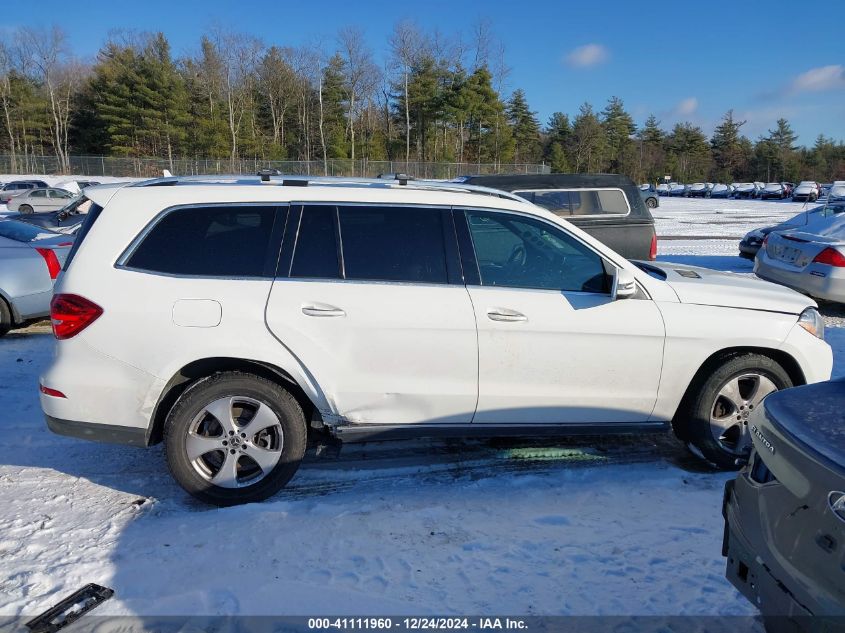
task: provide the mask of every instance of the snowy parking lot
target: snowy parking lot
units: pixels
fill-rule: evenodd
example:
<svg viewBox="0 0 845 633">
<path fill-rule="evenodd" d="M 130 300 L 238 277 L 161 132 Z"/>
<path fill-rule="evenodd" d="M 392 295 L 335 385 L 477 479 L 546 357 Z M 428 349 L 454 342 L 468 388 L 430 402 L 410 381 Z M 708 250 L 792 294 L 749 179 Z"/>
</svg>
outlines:
<svg viewBox="0 0 845 633">
<path fill-rule="evenodd" d="M 346 448 L 338 459 L 310 457 L 287 489 L 268 502 L 226 509 L 212 509 L 189 498 L 168 475 L 160 446 L 149 450 L 88 443 L 56 436 L 47 431 L 38 403 L 37 378 L 52 353 L 53 339 L 46 327 L 37 326 L 0 338 L 0 412 L 5 441 L 0 444 L 0 616 L 35 615 L 89 581 L 113 588 L 116 594 L 95 613 L 121 615 L 216 614 L 457 614 L 502 613 L 533 615 L 752 615 L 756 611 L 723 577 L 721 500 L 724 482 L 733 475 L 708 471 L 666 438 L 528 443 L 523 441 L 386 443 Z M 795 202 L 664 199 L 655 211 L 661 259 L 752 275 L 752 262 L 737 257 L 737 241 L 751 228 L 777 223 L 802 210 Z M 845 309 L 822 306 L 835 356 L 834 375 L 845 376 Z"/>
</svg>

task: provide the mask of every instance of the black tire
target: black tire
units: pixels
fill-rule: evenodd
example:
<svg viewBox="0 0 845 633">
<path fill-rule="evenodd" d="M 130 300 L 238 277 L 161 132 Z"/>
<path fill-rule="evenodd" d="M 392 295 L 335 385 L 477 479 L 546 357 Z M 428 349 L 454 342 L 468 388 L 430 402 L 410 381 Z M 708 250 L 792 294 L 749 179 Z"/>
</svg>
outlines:
<svg viewBox="0 0 845 633">
<path fill-rule="evenodd" d="M 291 393 L 278 384 L 264 378 L 243 372 L 223 372 L 198 381 L 185 390 L 169 412 L 164 433 L 165 456 L 171 474 L 188 493 L 204 502 L 220 506 L 228 506 L 261 501 L 272 496 L 284 487 L 297 471 L 305 452 L 307 440 L 307 428 L 302 408 Z M 214 484 L 197 469 L 204 469 L 209 456 L 220 461 L 228 459 L 226 449 L 207 453 L 193 461 L 188 457 L 187 448 L 189 430 L 194 425 L 210 403 L 228 397 L 240 397 L 252 399 L 268 407 L 277 418 L 281 426 L 280 455 L 275 466 L 254 483 L 237 484 L 241 487 L 223 487 Z M 238 454 L 234 460 L 236 474 L 243 463 L 244 455 Z M 251 465 L 258 466 L 257 462 L 247 460 L 247 470 Z M 234 440 L 244 442 L 242 446 L 246 451 L 246 442 L 235 436 Z M 246 438 L 250 442 L 256 438 Z M 210 420 L 214 424 L 213 415 Z"/>
<path fill-rule="evenodd" d="M 22 214 L 29 214 L 33 213 L 33 209 L 34 208 L 29 205 L 24 204 L 19 206 L 19 212 Z"/>
<path fill-rule="evenodd" d="M 657 208 L 658 204 L 657 200 L 655 198 L 649 197 L 647 198 L 646 199 L 646 205 L 651 209 Z"/>
<path fill-rule="evenodd" d="M 5 336 L 12 328 L 13 324 L 11 311 L 5 300 L 0 296 L 0 337 Z"/>
<path fill-rule="evenodd" d="M 737 460 L 748 452 L 742 448 L 743 444 L 738 437 L 736 447 L 730 448 L 730 441 L 720 442 L 711 430 L 711 413 L 723 406 L 720 393 L 727 384 L 739 378 L 749 381 L 747 377 L 755 374 L 770 381 L 778 391 L 793 386 L 792 380 L 781 365 L 769 357 L 753 353 L 743 353 L 730 356 L 702 369 L 693 381 L 685 396 L 673 421 L 674 432 L 685 442 L 690 450 L 719 469 L 734 470 L 738 469 Z M 748 414 L 759 402 L 750 409 L 736 410 L 737 422 L 733 423 L 733 413 L 728 414 L 738 433 L 744 433 L 747 442 L 747 426 Z"/>
</svg>

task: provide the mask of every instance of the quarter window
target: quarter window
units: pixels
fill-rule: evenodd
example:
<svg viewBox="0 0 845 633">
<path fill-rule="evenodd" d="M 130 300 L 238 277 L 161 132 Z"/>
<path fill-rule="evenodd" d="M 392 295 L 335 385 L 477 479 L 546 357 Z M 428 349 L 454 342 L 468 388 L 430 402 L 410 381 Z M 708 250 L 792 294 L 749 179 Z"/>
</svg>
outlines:
<svg viewBox="0 0 845 633">
<path fill-rule="evenodd" d="M 602 259 L 599 255 L 564 232 L 540 221 L 509 214 L 470 211 L 466 213 L 483 286 L 494 286 L 603 293 L 608 292 L 607 277 Z"/>
<path fill-rule="evenodd" d="M 554 190 L 518 191 L 514 193 L 558 215 L 565 216 L 586 216 L 612 214 L 617 215 L 628 215 L 629 207 L 624 193 L 619 189 L 578 189 L 576 190 Z"/>
<path fill-rule="evenodd" d="M 275 206 L 230 206 L 226 207 L 201 207 L 175 210 L 161 218 L 125 262 L 128 267 L 167 274 L 219 277 L 263 277 L 268 247 L 275 215 Z"/>
<path fill-rule="evenodd" d="M 338 209 L 343 265 L 346 279 L 394 281 L 425 283 L 448 283 L 442 216 L 441 209 L 408 207 L 342 207 Z"/>
</svg>

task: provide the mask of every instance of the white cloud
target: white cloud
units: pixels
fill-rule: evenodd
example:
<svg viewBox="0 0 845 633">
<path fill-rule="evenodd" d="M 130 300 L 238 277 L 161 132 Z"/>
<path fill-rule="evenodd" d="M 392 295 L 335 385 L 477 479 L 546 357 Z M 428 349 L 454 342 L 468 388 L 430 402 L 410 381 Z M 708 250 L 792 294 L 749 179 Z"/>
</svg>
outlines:
<svg viewBox="0 0 845 633">
<path fill-rule="evenodd" d="M 675 107 L 672 112 L 675 116 L 679 117 L 683 116 L 687 117 L 693 115 L 698 109 L 699 103 L 697 98 L 693 97 L 689 97 L 679 102 Z"/>
<path fill-rule="evenodd" d="M 565 61 L 569 66 L 579 68 L 585 68 L 595 66 L 605 62 L 609 59 L 610 53 L 606 47 L 600 44 L 592 43 L 575 48 L 566 55 Z"/>
<path fill-rule="evenodd" d="M 792 93 L 807 92 L 818 92 L 845 88 L 845 67 L 842 65 L 830 65 L 811 69 L 795 77 L 790 84 L 788 92 Z"/>
</svg>

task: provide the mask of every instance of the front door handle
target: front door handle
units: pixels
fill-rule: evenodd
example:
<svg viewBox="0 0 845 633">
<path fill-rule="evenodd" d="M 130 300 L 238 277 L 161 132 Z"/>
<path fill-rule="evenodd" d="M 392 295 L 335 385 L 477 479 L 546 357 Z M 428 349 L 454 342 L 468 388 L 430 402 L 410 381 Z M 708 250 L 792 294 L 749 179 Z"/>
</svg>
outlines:
<svg viewBox="0 0 845 633">
<path fill-rule="evenodd" d="M 302 313 L 308 316 L 319 317 L 340 317 L 345 316 L 346 312 L 342 309 L 328 304 L 318 303 L 311 304 L 302 305 Z"/>
<path fill-rule="evenodd" d="M 526 316 L 518 311 L 506 308 L 496 307 L 487 309 L 487 314 L 488 318 L 494 321 L 507 322 L 522 322 L 528 320 Z"/>
</svg>

